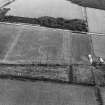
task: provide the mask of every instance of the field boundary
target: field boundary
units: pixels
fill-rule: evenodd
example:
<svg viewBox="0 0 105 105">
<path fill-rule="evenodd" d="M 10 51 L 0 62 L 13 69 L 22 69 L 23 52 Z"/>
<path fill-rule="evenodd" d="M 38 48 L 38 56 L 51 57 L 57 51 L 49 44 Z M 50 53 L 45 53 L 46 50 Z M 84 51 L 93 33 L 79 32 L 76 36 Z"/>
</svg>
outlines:
<svg viewBox="0 0 105 105">
<path fill-rule="evenodd" d="M 0 24 L 4 24 L 11 25 L 13 24 L 19 26 L 26 26 L 39 27 L 43 27 L 49 29 L 57 30 L 61 30 L 70 32 L 74 33 L 87 34 L 99 36 L 105 36 L 105 34 L 103 33 L 99 33 L 89 32 L 75 31 L 65 29 L 51 28 L 43 26 L 37 25 L 38 24 L 34 25 L 36 24 L 32 25 L 34 24 L 22 23 L 16 23 L 4 22 L 0 22 Z"/>
</svg>

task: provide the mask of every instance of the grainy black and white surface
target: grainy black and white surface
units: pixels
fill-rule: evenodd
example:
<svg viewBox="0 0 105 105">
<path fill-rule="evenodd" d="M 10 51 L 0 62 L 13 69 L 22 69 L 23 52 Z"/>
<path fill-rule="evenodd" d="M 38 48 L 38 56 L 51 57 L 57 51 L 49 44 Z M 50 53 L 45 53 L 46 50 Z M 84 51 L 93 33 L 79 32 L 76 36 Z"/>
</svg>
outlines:
<svg viewBox="0 0 105 105">
<path fill-rule="evenodd" d="M 29 6 L 32 4 L 32 0 L 27 0 L 26 5 L 22 4 L 24 0 L 18 0 L 8 6 L 6 6 L 11 8 L 11 10 L 7 15 L 11 15 L 27 17 L 35 17 L 47 15 L 53 17 L 57 18 L 59 16 L 68 19 L 77 19 L 86 20 L 87 24 L 88 32 L 76 32 L 69 30 L 60 29 L 44 27 L 32 24 L 20 23 L 15 23 L 16 21 L 12 23 L 6 22 L 0 22 L 0 105 L 105 105 L 105 67 L 104 65 L 93 67 L 90 63 L 88 56 L 90 53 L 95 60 L 99 56 L 105 59 L 105 45 L 104 41 L 105 37 L 105 27 L 104 29 L 105 23 L 105 18 L 104 20 L 105 11 L 87 8 L 84 8 L 75 4 L 73 4 L 65 0 L 61 0 L 61 4 L 59 6 L 54 4 L 59 3 L 59 0 L 49 2 L 50 0 L 35 6 Z M 93 6 L 97 6 L 103 9 L 103 7 L 100 7 L 102 0 L 95 2 L 95 0 L 86 2 L 86 0 L 83 1 L 79 0 L 70 0 L 77 3 L 85 5 Z M 6 0 L 1 0 L 0 3 L 5 3 Z M 38 4 L 42 0 L 36 0 Z M 33 11 L 32 12 L 33 8 L 38 11 L 37 12 Z M 90 5 L 93 1 L 96 3 Z M 30 12 L 27 12 L 27 8 Z M 48 8 L 51 6 L 50 10 Z M 78 29 L 78 25 L 76 28 Z M 64 9 L 61 8 L 64 7 Z"/>
<path fill-rule="evenodd" d="M 0 87 L 1 94 L 0 99 L 1 105 L 4 104 L 8 105 L 8 103 L 14 105 L 43 105 L 47 104 L 50 105 L 73 105 L 71 104 L 78 105 L 103 105 L 104 101 L 104 96 L 103 94 L 105 83 L 104 69 L 98 67 L 98 70 L 90 65 L 88 57 L 87 57 L 89 53 L 95 53 L 94 46 L 92 47 L 91 35 L 87 34 L 80 34 L 67 30 L 52 29 L 43 27 L 27 25 L 23 24 L 7 23 L 0 23 L 1 30 L 6 29 L 4 32 L 0 30 L 0 34 L 4 37 L 1 38 L 6 41 L 3 45 L 1 52 L 0 76 L 0 83 L 1 89 Z M 8 36 L 6 34 L 11 36 L 11 41 L 8 40 Z M 10 43 L 9 46 L 5 45 L 6 43 Z M 51 59 L 55 57 L 55 60 Z M 13 31 L 14 34 L 10 33 Z M 6 53 L 4 54 L 4 50 Z M 38 57 L 37 59 L 34 57 Z M 78 53 L 77 49 L 78 47 Z M 43 51 L 40 50 L 43 49 Z M 47 49 L 49 50 L 44 50 Z"/>
</svg>

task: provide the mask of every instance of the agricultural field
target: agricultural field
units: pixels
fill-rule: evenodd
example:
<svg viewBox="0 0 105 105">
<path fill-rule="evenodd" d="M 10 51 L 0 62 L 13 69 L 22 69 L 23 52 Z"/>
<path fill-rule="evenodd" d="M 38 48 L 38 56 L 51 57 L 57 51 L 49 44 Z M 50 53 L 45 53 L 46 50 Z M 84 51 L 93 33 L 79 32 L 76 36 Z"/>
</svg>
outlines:
<svg viewBox="0 0 105 105">
<path fill-rule="evenodd" d="M 68 1 L 72 1 L 72 2 L 82 6 L 85 7 L 95 8 L 100 9 L 104 9 L 105 11 L 105 1 L 103 0 L 70 0 Z"/>
<path fill-rule="evenodd" d="M 19 62 L 24 61 L 29 62 L 27 61 L 32 62 L 47 63 L 56 63 L 60 64 L 65 63 L 70 63 L 70 32 L 65 32 L 62 30 L 56 30 L 44 28 L 37 27 L 31 28 L 33 27 L 24 27 L 24 28 L 21 33 L 21 35 L 18 40 L 17 43 L 14 47 L 10 52 L 6 58 L 6 60 L 11 61 L 15 61 Z"/>
<path fill-rule="evenodd" d="M 60 105 L 105 105 L 105 87 L 104 89 L 105 83 L 105 74 L 102 68 L 99 69 L 92 66 L 89 61 L 88 54 L 94 54 L 95 57 L 99 56 L 105 59 L 105 50 L 104 46 L 105 42 L 105 35 L 93 35 L 73 32 L 69 30 L 55 29 L 44 27 L 18 23 L 19 24 L 13 23 L 0 23 L 0 62 L 1 60 L 0 67 L 0 105 Z M 43 14 L 47 16 L 51 16 L 55 18 L 59 16 L 68 19 L 84 19 L 84 14 L 82 10 L 83 8 L 79 6 L 66 1 L 67 0 L 47 0 L 47 2 L 39 2 L 42 0 L 34 0 L 35 3 L 33 3 L 33 0 L 25 2 L 20 0 L 18 0 L 6 7 L 11 7 L 11 11 L 6 15 L 10 15 L 26 17 L 39 17 L 43 16 Z M 88 23 L 89 27 L 89 32 L 98 33 L 105 33 L 104 24 L 104 11 L 101 11 L 99 15 L 95 10 L 87 8 Z M 36 11 L 32 11 L 33 9 L 38 11 L 38 14 Z M 58 4 L 59 2 L 59 6 L 54 4 Z M 77 24 L 77 30 L 79 26 Z"/>
<path fill-rule="evenodd" d="M 26 64 L 22 64 L 18 65 L 20 64 L 15 65 L 17 64 L 12 65 L 14 64 L 10 65 L 7 64 L 3 65 L 1 63 L 0 68 L 0 78 L 8 78 L 13 79 L 15 80 L 16 78 L 20 80 L 28 80 L 33 81 L 33 80 L 35 81 L 36 79 L 46 81 L 46 80 L 49 81 L 60 82 L 65 83 L 69 82 L 69 78 L 73 78 L 72 77 L 71 73 L 70 75 L 71 69 L 69 66 L 62 66 L 42 64 L 40 65 Z"/>
<path fill-rule="evenodd" d="M 71 49 L 72 53 L 72 63 L 76 64 L 74 63 L 81 64 L 79 63 L 85 64 L 83 63 L 88 64 L 89 62 L 88 55 L 91 54 L 92 50 L 91 52 L 92 48 L 91 50 L 91 43 L 90 36 L 87 34 L 72 33 L 71 39 L 72 41 L 72 49 L 71 47 L 72 51 Z"/>
<path fill-rule="evenodd" d="M 94 9 L 90 8 L 85 9 L 87 10 L 87 16 L 89 28 L 89 32 L 98 33 L 105 33 L 105 11 L 103 10 Z"/>
<path fill-rule="evenodd" d="M 102 36 L 93 34 L 92 37 L 92 42 L 94 50 L 94 52 L 95 56 L 99 57 L 103 57 L 101 58 L 105 59 L 105 36 L 103 34 Z"/>
<path fill-rule="evenodd" d="M 91 54 L 92 51 L 91 46 L 91 39 L 90 35 L 86 34 L 84 34 L 72 33 L 72 32 L 68 30 L 54 29 L 36 26 L 27 25 L 19 24 L 11 24 L 7 23 L 9 24 L 0 24 L 5 30 L 5 35 L 7 30 L 7 33 L 9 29 L 12 30 L 13 30 L 15 39 L 14 37 L 13 43 L 11 40 L 11 46 L 8 47 L 8 46 L 5 48 L 9 49 L 4 56 L 2 61 L 6 63 L 6 62 L 11 63 L 11 62 L 15 64 L 15 63 L 24 64 L 24 63 L 29 64 L 55 64 L 65 65 L 67 66 L 71 64 L 89 64 L 88 54 Z M 87 67 L 73 67 L 73 78 L 72 76 L 72 72 L 69 76 L 69 72 L 71 72 L 71 68 L 69 71 L 65 66 L 65 68 L 59 67 L 47 67 L 49 68 L 42 66 L 44 67 L 34 68 L 30 68 L 20 67 L 20 69 L 18 65 L 18 67 L 13 66 L 15 67 L 10 67 L 4 68 L 2 67 L 0 68 L 1 70 L 0 74 L 9 75 L 15 75 L 21 74 L 22 76 L 35 77 L 41 77 L 51 79 L 55 79 L 65 81 L 69 81 L 69 78 L 71 83 L 72 79 L 74 83 L 81 83 L 92 84 L 93 86 L 94 82 L 92 76 L 91 69 Z M 11 27 L 13 28 L 7 28 L 7 26 Z M 4 32 L 2 31 L 0 31 L 0 32 Z M 29 71 L 30 69 L 30 73 Z"/>
<path fill-rule="evenodd" d="M 86 85 L 90 84 L 88 85 L 94 85 L 94 81 L 95 83 L 94 78 L 94 77 L 92 73 L 92 67 L 84 65 L 78 65 L 76 66 L 77 65 L 73 66 L 72 70 L 73 68 L 73 82 L 79 84 L 88 84 Z"/>
<path fill-rule="evenodd" d="M 12 9 L 8 12 L 7 16 L 8 15 L 16 16 L 25 17 L 32 17 L 30 18 L 45 16 L 57 17 L 61 17 L 67 19 L 84 19 L 84 17 L 82 13 L 82 10 L 80 6 L 76 5 L 65 0 L 43 0 L 45 1 L 39 0 L 16 0 L 16 1 L 12 3 L 8 6 L 6 6 Z M 58 5 L 59 3 L 59 7 Z"/>
<path fill-rule="evenodd" d="M 46 82 L 37 81 L 35 82 L 24 82 L 20 81 L 6 80 L 0 80 L 0 104 L 3 105 L 34 105 L 32 104 L 39 105 L 98 105 L 95 94 L 94 87 L 88 87 L 80 86 L 59 84 Z"/>
<path fill-rule="evenodd" d="M 93 69 L 93 71 L 95 78 L 95 83 L 100 86 L 105 86 L 105 74 L 104 69 L 105 67 L 103 68 L 100 67 L 99 69 Z"/>
<path fill-rule="evenodd" d="M 101 92 L 102 99 L 103 101 L 103 105 L 105 105 L 105 88 L 100 88 Z"/>
<path fill-rule="evenodd" d="M 2 25 L 4 24 L 0 25 L 0 60 L 4 60 L 3 59 L 11 46 L 12 42 L 13 42 L 17 35 L 17 33 L 20 29 L 22 27 L 17 27 L 15 26 L 14 28 L 14 25 Z"/>
<path fill-rule="evenodd" d="M 54 29 L 36 26 L 26 25 L 7 24 L 0 24 L 1 29 L 0 30 L 1 34 L 4 38 L 6 36 L 8 39 L 7 35 L 10 33 L 11 37 L 12 35 L 14 39 L 13 41 L 10 41 L 10 46 L 3 46 L 6 44 L 9 45 L 8 43 L 4 41 L 0 41 L 4 44 L 1 44 L 1 52 L 5 55 L 0 55 L 2 57 L 3 61 L 9 61 L 19 63 L 41 63 L 62 64 L 82 64 L 87 64 L 89 63 L 88 54 L 91 54 L 92 50 L 91 48 L 91 44 L 90 35 L 85 34 L 81 34 L 73 33 L 72 32 L 68 30 Z M 9 49 L 8 51 L 6 50 L 6 52 L 5 49 Z M 9 38 L 11 38 L 10 36 Z M 5 42 L 5 44 L 3 43 Z M 6 53 L 4 53 L 5 51 Z"/>
</svg>

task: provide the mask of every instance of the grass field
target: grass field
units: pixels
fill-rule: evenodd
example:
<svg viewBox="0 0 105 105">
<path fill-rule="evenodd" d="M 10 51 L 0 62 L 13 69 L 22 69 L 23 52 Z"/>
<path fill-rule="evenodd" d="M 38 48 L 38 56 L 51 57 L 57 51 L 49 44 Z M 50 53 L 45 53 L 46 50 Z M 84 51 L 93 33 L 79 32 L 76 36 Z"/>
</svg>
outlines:
<svg viewBox="0 0 105 105">
<path fill-rule="evenodd" d="M 96 101 L 95 93 L 94 92 L 94 88 L 92 87 L 86 87 L 78 86 L 68 85 L 52 83 L 42 82 L 40 81 L 39 83 L 38 81 L 34 82 L 23 82 L 7 80 L 0 80 L 0 104 L 3 105 L 98 105 Z"/>
</svg>

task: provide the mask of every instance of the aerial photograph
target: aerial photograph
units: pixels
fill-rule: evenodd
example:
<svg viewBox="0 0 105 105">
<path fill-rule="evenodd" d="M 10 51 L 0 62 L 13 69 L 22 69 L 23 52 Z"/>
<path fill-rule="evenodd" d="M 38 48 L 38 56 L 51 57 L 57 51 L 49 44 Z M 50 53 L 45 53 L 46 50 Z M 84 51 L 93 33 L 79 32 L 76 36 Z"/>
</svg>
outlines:
<svg viewBox="0 0 105 105">
<path fill-rule="evenodd" d="M 105 0 L 0 0 L 0 105 L 105 105 Z"/>
</svg>

